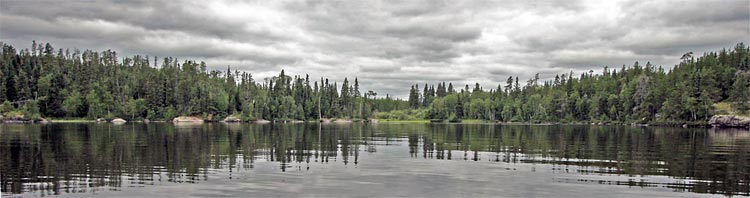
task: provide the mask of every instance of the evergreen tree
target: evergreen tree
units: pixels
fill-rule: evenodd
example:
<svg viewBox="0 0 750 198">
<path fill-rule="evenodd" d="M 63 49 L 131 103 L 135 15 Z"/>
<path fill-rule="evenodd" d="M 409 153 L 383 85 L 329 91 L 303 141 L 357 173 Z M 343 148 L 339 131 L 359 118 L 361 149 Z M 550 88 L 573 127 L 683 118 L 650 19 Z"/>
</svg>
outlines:
<svg viewBox="0 0 750 198">
<path fill-rule="evenodd" d="M 737 72 L 735 82 L 734 80 L 732 93 L 730 97 L 733 104 L 740 112 L 744 114 L 750 110 L 750 71 L 743 71 L 741 72 Z"/>
</svg>

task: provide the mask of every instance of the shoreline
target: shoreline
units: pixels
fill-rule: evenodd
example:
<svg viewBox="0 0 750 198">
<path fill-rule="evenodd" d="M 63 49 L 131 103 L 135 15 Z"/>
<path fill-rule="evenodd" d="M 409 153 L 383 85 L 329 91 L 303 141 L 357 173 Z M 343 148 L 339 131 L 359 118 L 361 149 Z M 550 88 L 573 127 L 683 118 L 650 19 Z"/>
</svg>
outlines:
<svg viewBox="0 0 750 198">
<path fill-rule="evenodd" d="M 666 127 L 689 128 L 725 128 L 750 129 L 747 127 L 725 127 L 713 126 L 707 123 L 695 124 L 668 124 L 662 123 L 640 124 L 612 123 L 590 123 L 582 122 L 560 123 L 558 122 L 554 123 L 514 122 L 504 122 L 481 120 L 465 120 L 461 122 L 433 122 L 430 120 L 379 120 L 375 119 L 375 121 L 366 122 L 362 120 L 351 121 L 327 122 L 322 122 L 318 120 L 314 120 L 304 121 L 300 120 L 288 121 L 268 121 L 270 122 L 254 121 L 228 122 L 220 121 L 189 122 L 195 124 L 210 124 L 214 123 L 233 124 L 293 124 L 310 123 L 333 124 L 368 123 L 397 124 L 488 124 L 495 125 L 518 126 L 524 125 L 531 126 L 622 126 L 645 127 Z M 71 119 L 70 120 L 64 119 L 61 120 L 51 119 L 50 120 L 38 121 L 7 120 L 0 122 L 0 124 L 41 124 L 64 123 L 107 123 L 120 125 L 125 123 L 99 122 L 95 120 Z M 145 124 L 154 123 L 165 123 L 180 124 L 188 122 L 156 121 L 144 121 L 138 120 L 136 121 L 127 121 L 130 123 L 141 123 Z"/>
<path fill-rule="evenodd" d="M 628 126 L 649 127 L 647 126 L 660 127 L 702 128 L 731 128 L 750 129 L 750 125 L 732 125 L 721 122 L 722 119 L 714 119 L 717 118 L 727 117 L 736 118 L 742 120 L 750 120 L 748 117 L 725 115 L 715 115 L 711 121 L 705 122 L 659 121 L 641 124 L 637 123 L 611 122 L 506 122 L 486 120 L 469 119 L 456 122 L 450 122 L 446 120 L 430 120 L 426 119 L 406 120 L 384 119 L 355 119 L 333 118 L 306 120 L 282 120 L 270 121 L 266 120 L 244 121 L 198 121 L 189 123 L 201 124 L 205 123 L 246 124 L 270 124 L 268 123 L 281 124 L 314 123 L 334 124 L 357 123 L 372 123 L 395 124 L 428 124 L 432 123 L 437 124 L 485 124 L 508 125 L 550 126 L 572 126 L 577 125 L 600 126 L 616 126 L 614 125 Z M 111 121 L 80 119 L 44 119 L 40 120 L 3 120 L 1 124 L 36 124 L 59 123 L 113 123 Z M 179 124 L 186 122 L 156 120 L 152 121 L 142 120 L 127 121 L 127 122 L 138 123 L 170 123 Z M 115 124 L 123 124 L 124 123 L 114 123 Z"/>
</svg>

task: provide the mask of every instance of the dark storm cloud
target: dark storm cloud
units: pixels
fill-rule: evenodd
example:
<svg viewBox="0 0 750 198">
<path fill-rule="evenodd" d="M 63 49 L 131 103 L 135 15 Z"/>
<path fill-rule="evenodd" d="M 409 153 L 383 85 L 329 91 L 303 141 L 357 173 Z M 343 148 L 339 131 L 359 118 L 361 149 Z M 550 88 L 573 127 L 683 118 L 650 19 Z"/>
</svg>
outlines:
<svg viewBox="0 0 750 198">
<path fill-rule="evenodd" d="M 182 32 L 225 39 L 240 40 L 246 40 L 252 38 L 256 41 L 266 41 L 272 38 L 282 38 L 261 30 L 255 30 L 247 31 L 243 29 L 245 22 L 238 20 L 227 20 L 200 13 L 207 10 L 201 5 L 191 5 L 195 3 L 180 1 L 99 1 L 78 0 L 68 1 L 31 1 L 3 1 L 3 7 L 4 15 L 10 15 L 31 17 L 50 22 L 65 18 L 81 20 L 101 20 L 116 23 L 121 23 L 150 30 L 158 30 Z"/>
<path fill-rule="evenodd" d="M 739 42 L 747 42 L 750 36 L 750 1 L 732 0 L 734 1 L 697 1 L 693 2 L 677 1 L 634 1 L 624 2 L 620 4 L 625 8 L 624 12 L 628 17 L 622 21 L 623 25 L 635 29 L 617 41 L 614 47 L 635 52 L 642 55 L 673 55 L 693 51 L 708 51 L 726 47 L 730 47 Z"/>
<path fill-rule="evenodd" d="M 748 9 L 750 2 L 737 0 L 723 1 L 716 0 L 698 1 L 693 2 L 670 0 L 668 1 L 631 1 L 622 3 L 622 6 L 628 8 L 626 10 L 632 20 L 669 26 L 691 25 L 698 24 L 713 24 L 730 22 L 746 22 L 750 16 Z"/>
<path fill-rule="evenodd" d="M 56 47 L 102 50 L 113 49 L 125 55 L 138 54 L 206 61 L 212 69 L 224 70 L 230 64 L 232 68 L 251 72 L 259 81 L 283 69 L 292 74 L 310 74 L 314 80 L 322 76 L 341 82 L 345 76 L 358 77 L 363 89 L 377 91 L 380 95 L 405 96 L 410 85 L 452 81 L 457 88 L 479 82 L 486 88 L 493 88 L 510 76 L 519 76 L 522 82 L 538 73 L 544 78 L 551 78 L 558 73 L 600 71 L 603 66 L 619 67 L 636 61 L 669 67 L 677 63 L 684 52 L 692 51 L 697 54 L 728 47 L 740 42 L 750 42 L 750 1 L 737 0 L 719 1 L 505 1 L 458 1 L 436 0 L 393 1 L 389 0 L 364 1 L 320 1 L 316 0 L 284 1 L 203 1 L 189 0 L 167 1 L 112 1 L 102 0 L 38 1 L 2 0 L 0 4 L 0 40 L 24 49 L 33 40 L 52 43 Z"/>
</svg>

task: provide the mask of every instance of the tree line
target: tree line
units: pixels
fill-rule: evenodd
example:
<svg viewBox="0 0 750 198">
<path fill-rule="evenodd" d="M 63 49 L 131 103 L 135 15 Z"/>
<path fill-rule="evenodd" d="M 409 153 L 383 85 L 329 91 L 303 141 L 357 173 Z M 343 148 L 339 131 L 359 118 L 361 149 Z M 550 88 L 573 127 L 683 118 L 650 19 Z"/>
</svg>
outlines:
<svg viewBox="0 0 750 198">
<path fill-rule="evenodd" d="M 668 70 L 648 63 L 641 65 L 638 61 L 629 67 L 624 65 L 619 69 L 605 67 L 600 74 L 593 71 L 581 74 L 576 78 L 573 73 L 558 75 L 552 79 L 541 82 L 538 74 L 525 82 L 520 82 L 518 77 L 510 77 L 493 89 L 485 90 L 477 82 L 472 89 L 467 84 L 462 90 L 455 90 L 452 84 L 443 82 L 432 85 L 423 84 L 421 92 L 418 84 L 411 87 L 408 102 L 414 116 L 427 119 L 457 121 L 463 119 L 476 119 L 512 122 L 591 122 L 668 123 L 705 122 L 714 114 L 728 112 L 718 112 L 714 107 L 714 103 L 727 103 L 741 113 L 746 113 L 750 108 L 750 48 L 741 43 L 730 50 L 723 49 L 717 52 L 708 52 L 697 58 L 690 52 L 683 55 L 679 64 Z M 394 117 L 394 115 L 386 113 L 381 117 Z"/>
<path fill-rule="evenodd" d="M 324 78 L 313 80 L 306 76 L 289 76 L 282 70 L 278 76 L 256 81 L 251 73 L 237 71 L 228 67 L 226 71 L 208 70 L 205 63 L 168 57 L 162 58 L 137 55 L 119 59 L 117 52 L 110 50 L 103 51 L 56 49 L 50 44 L 32 43 L 31 49 L 18 50 L 10 45 L 2 43 L 2 59 L 0 65 L 0 112 L 5 118 L 21 116 L 25 119 L 54 118 L 113 118 L 167 120 L 183 115 L 209 117 L 216 120 L 233 115 L 244 120 L 315 120 L 323 118 L 366 119 L 374 117 L 388 119 L 425 119 L 455 121 L 466 119 L 477 119 L 510 122 L 624 122 L 630 123 L 671 122 L 704 122 L 717 112 L 714 103 L 727 103 L 742 113 L 750 111 L 750 68 L 749 48 L 741 42 L 732 49 L 706 53 L 696 58 L 690 53 L 686 53 L 679 64 L 668 70 L 648 63 L 642 65 L 637 62 L 630 66 L 623 65 L 620 69 L 605 67 L 601 73 L 585 72 L 576 77 L 572 72 L 543 81 L 538 74 L 520 83 L 518 77 L 509 77 L 493 89 L 484 89 L 479 83 L 461 88 L 445 82 L 411 86 L 407 101 L 359 89 L 359 80 L 345 78 L 341 84 Z"/>
<path fill-rule="evenodd" d="M 250 73 L 228 69 L 224 72 L 207 70 L 206 63 L 187 60 L 181 61 L 171 57 L 160 58 L 138 55 L 120 59 L 115 51 L 109 50 L 98 52 L 87 50 L 54 49 L 51 44 L 39 44 L 33 42 L 31 49 L 18 50 L 9 44 L 2 44 L 2 60 L 0 64 L 0 111 L 6 117 L 22 116 L 26 119 L 38 119 L 42 117 L 61 118 L 113 118 L 167 120 L 183 115 L 209 117 L 219 119 L 229 116 L 237 116 L 244 120 L 310 120 L 324 118 L 366 119 L 372 116 L 374 110 L 388 111 L 396 109 L 408 108 L 405 101 L 388 96 L 379 98 L 374 91 L 361 91 L 357 77 L 352 82 L 345 78 L 341 85 L 323 78 L 312 83 L 309 76 L 289 76 L 282 70 L 279 75 L 257 82 Z"/>
</svg>

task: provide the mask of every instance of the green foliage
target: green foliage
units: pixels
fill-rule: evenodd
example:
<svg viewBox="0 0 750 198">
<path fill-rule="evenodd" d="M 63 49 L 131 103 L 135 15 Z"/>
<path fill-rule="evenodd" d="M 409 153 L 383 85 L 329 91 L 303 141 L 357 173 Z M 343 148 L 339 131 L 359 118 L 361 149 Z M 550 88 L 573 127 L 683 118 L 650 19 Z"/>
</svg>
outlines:
<svg viewBox="0 0 750 198">
<path fill-rule="evenodd" d="M 25 119 L 30 120 L 39 120 L 42 118 L 38 103 L 34 100 L 32 100 L 23 105 L 22 112 L 24 116 Z"/>
<path fill-rule="evenodd" d="M 142 118 L 146 112 L 147 110 L 147 103 L 145 99 L 136 99 L 128 101 L 127 110 L 127 112 L 130 116 L 131 120 L 135 120 L 137 118 Z"/>
<path fill-rule="evenodd" d="M 87 116 L 90 118 L 100 118 L 108 114 L 108 111 L 106 106 L 97 92 L 93 90 L 91 90 L 86 96 L 86 100 L 88 108 L 88 111 Z"/>
<path fill-rule="evenodd" d="M 165 110 L 161 110 L 165 113 L 164 114 L 162 118 L 166 120 L 170 120 L 174 119 L 174 118 L 179 116 L 177 112 L 178 111 L 174 109 L 176 108 L 170 107 L 166 107 Z"/>
<path fill-rule="evenodd" d="M 78 91 L 74 91 L 70 93 L 69 94 L 63 102 L 62 107 L 66 114 L 71 117 L 80 117 L 85 115 L 86 109 L 85 102 L 83 97 Z"/>
<path fill-rule="evenodd" d="M 742 72 L 737 72 L 735 80 L 732 87 L 731 98 L 732 103 L 733 101 L 733 106 L 742 114 L 747 113 L 750 109 L 750 71 L 740 71 Z"/>
<path fill-rule="evenodd" d="M 216 90 L 209 93 L 210 102 L 209 107 L 209 111 L 212 112 L 226 112 L 230 111 L 229 106 L 229 97 L 227 93 L 223 90 Z"/>
<path fill-rule="evenodd" d="M 0 113 L 4 113 L 14 111 L 15 109 L 12 104 L 8 101 L 7 100 L 0 104 Z"/>
<path fill-rule="evenodd" d="M 381 112 L 377 113 L 375 117 L 379 119 L 392 120 L 421 120 L 426 119 L 428 114 L 427 109 L 408 109 L 404 110 L 396 110 L 388 112 Z"/>
</svg>

